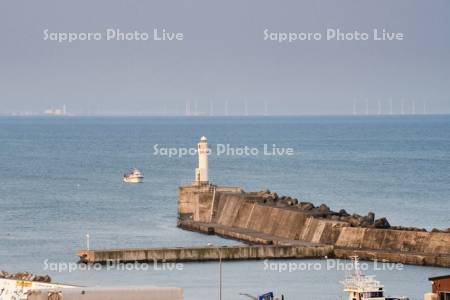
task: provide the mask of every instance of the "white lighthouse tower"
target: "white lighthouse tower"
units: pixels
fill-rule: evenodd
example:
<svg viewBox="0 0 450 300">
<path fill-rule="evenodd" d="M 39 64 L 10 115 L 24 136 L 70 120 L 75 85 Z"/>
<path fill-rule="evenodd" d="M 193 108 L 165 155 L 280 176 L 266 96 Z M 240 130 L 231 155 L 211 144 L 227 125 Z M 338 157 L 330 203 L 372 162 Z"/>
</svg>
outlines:
<svg viewBox="0 0 450 300">
<path fill-rule="evenodd" d="M 208 151 L 207 138 L 204 136 L 202 136 L 199 143 L 198 144 L 198 156 L 199 160 L 198 167 L 195 171 L 195 179 L 194 183 L 197 185 L 205 185 L 209 183 L 208 176 Z"/>
</svg>

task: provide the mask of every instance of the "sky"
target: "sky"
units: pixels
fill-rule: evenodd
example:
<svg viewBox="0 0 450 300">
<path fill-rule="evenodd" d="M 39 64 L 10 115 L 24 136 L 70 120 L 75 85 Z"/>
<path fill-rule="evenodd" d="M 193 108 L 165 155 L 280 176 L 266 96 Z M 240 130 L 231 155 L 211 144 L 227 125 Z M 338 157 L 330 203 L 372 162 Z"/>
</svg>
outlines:
<svg viewBox="0 0 450 300">
<path fill-rule="evenodd" d="M 117 1 L 28 1 L 0 1 L 0 114 L 23 112 L 42 113 L 45 109 L 66 105 L 68 112 L 73 114 L 126 115 L 183 115 L 187 113 L 201 115 L 245 115 L 312 115 L 341 114 L 390 113 L 390 104 L 394 114 L 406 113 L 423 113 L 425 108 L 426 113 L 450 113 L 450 0 L 424 1 L 385 0 L 377 1 L 203 1 Z M 51 33 L 73 33 L 101 32 L 101 41 L 85 41 L 61 42 L 43 39 L 46 28 Z M 271 33 L 322 33 L 322 40 L 283 42 L 264 39 L 266 29 Z M 128 32 L 148 32 L 150 37 L 147 41 L 127 41 L 105 40 L 107 28 Z M 370 34 L 367 41 L 325 39 L 326 30 L 338 28 L 344 33 L 363 32 Z M 155 29 L 183 33 L 182 41 L 154 41 L 153 33 Z M 374 29 L 403 34 L 405 39 L 374 41 L 372 35 Z"/>
</svg>

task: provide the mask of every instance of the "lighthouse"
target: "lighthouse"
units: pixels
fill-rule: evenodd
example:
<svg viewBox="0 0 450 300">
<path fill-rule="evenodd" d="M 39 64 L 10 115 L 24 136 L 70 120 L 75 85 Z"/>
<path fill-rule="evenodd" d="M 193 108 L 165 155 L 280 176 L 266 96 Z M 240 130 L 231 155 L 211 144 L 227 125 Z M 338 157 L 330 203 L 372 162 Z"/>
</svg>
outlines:
<svg viewBox="0 0 450 300">
<path fill-rule="evenodd" d="M 207 138 L 204 136 L 202 136 L 198 144 L 198 157 L 199 159 L 198 164 L 198 168 L 196 168 L 195 173 L 195 179 L 194 183 L 197 185 L 205 185 L 209 183 L 208 178 L 208 151 Z"/>
</svg>

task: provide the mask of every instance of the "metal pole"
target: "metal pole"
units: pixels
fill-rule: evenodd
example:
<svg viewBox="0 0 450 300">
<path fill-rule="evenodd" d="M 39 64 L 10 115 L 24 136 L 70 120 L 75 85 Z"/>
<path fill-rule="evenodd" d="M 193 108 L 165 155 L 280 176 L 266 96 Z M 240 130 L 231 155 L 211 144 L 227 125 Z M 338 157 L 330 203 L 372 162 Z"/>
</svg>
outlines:
<svg viewBox="0 0 450 300">
<path fill-rule="evenodd" d="M 222 300 L 222 260 L 221 251 L 222 250 L 218 249 L 219 255 L 219 270 L 220 276 L 219 281 L 220 279 L 219 286 L 219 300 Z"/>
</svg>

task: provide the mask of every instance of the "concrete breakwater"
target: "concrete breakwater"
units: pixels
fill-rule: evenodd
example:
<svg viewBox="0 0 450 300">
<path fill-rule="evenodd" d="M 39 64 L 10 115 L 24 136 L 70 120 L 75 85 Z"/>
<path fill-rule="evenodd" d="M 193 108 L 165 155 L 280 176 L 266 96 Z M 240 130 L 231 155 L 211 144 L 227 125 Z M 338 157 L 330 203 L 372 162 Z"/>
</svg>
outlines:
<svg viewBox="0 0 450 300">
<path fill-rule="evenodd" d="M 315 258 L 324 257 L 331 254 L 333 248 L 329 246 L 303 246 L 299 245 L 293 246 L 262 246 L 258 245 L 252 246 L 242 246 L 203 247 L 186 247 L 164 248 L 132 249 L 98 250 L 79 250 L 76 255 L 80 258 L 80 262 L 87 263 L 129 262 L 169 262 L 212 261 L 221 259 L 224 260 L 252 260 L 265 259 L 288 258 Z"/>
<path fill-rule="evenodd" d="M 179 187 L 178 203 L 179 227 L 208 234 L 214 234 L 243 241 L 250 244 L 271 245 L 293 245 L 314 246 L 325 245 L 332 246 L 332 252 L 330 256 L 341 258 L 357 255 L 364 259 L 373 260 L 381 260 L 411 264 L 450 267 L 450 232 L 428 232 L 421 229 L 397 227 L 392 228 L 384 217 L 375 221 L 374 215 L 368 214 L 368 217 L 352 216 L 343 212 L 336 214 L 324 206 L 314 209 L 305 210 L 293 205 L 279 205 L 270 200 L 267 192 L 259 193 L 247 193 L 236 187 L 221 187 L 208 184 Z"/>
</svg>

